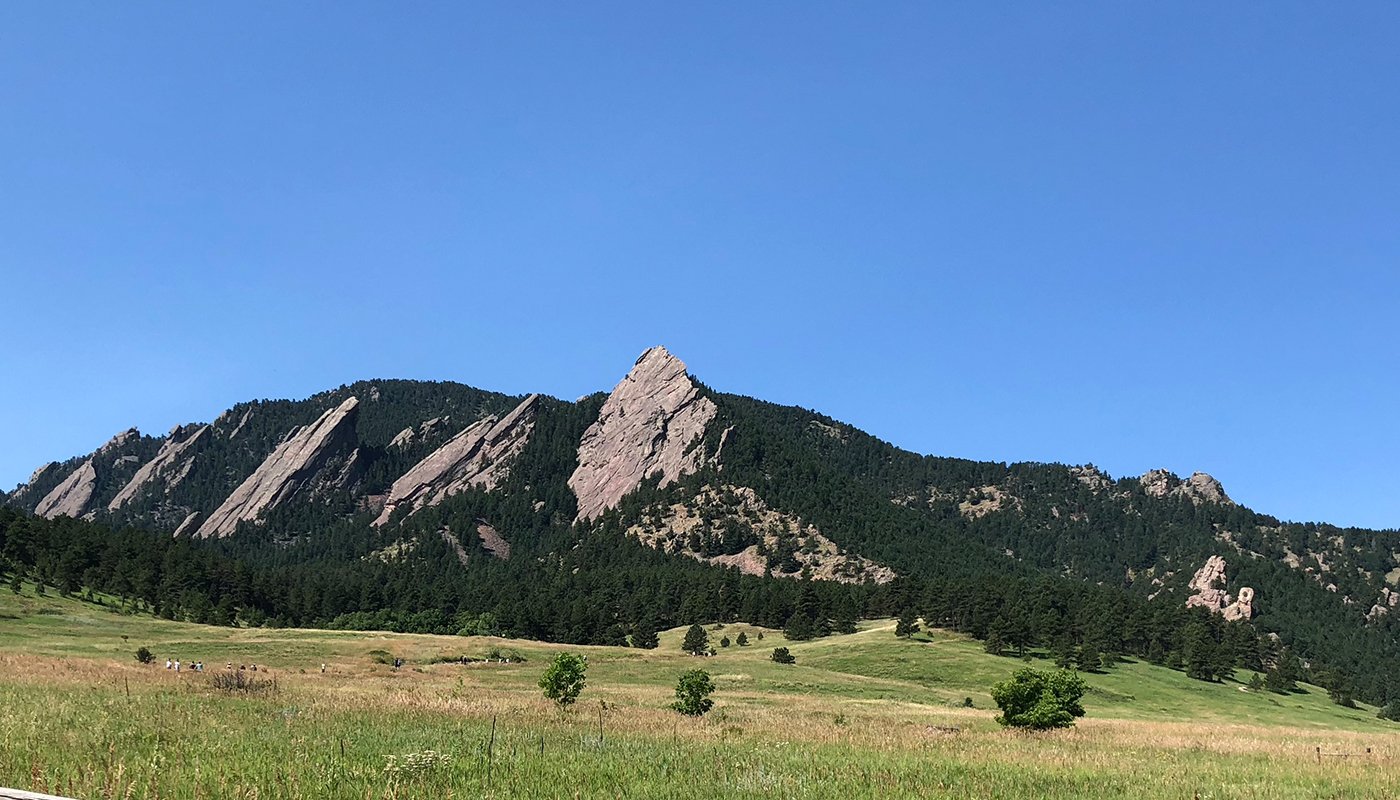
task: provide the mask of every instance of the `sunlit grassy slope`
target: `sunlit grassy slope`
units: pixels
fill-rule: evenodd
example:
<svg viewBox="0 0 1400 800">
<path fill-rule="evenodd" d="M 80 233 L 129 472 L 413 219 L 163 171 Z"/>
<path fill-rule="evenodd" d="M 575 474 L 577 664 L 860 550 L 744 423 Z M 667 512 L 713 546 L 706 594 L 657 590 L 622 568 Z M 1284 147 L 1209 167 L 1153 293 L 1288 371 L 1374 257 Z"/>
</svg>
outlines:
<svg viewBox="0 0 1400 800">
<path fill-rule="evenodd" d="M 36 598 L 29 586 L 20 597 L 0 589 L 0 701 L 7 723 L 0 732 L 0 784 L 89 796 L 328 797 L 498 796 L 1067 797 L 1321 797 L 1400 797 L 1400 726 L 1378 721 L 1372 708 L 1340 709 L 1315 687 L 1288 696 L 1244 691 L 1240 683 L 1206 684 L 1149 664 L 1127 663 L 1088 677 L 1087 716 L 1074 731 L 1029 735 L 1000 730 L 987 690 L 1021 665 L 1020 659 L 989 656 L 975 640 L 939 631 L 908 641 L 895 639 L 890 621 L 870 621 L 856 634 L 803 643 L 785 642 L 779 632 L 739 624 L 711 631 L 712 641 L 744 631 L 752 642 L 701 660 L 679 652 L 682 630 L 664 632 L 658 650 L 561 646 L 514 640 L 317 631 L 212 628 L 113 613 L 102 606 L 54 597 Z M 559 714 L 540 697 L 534 681 L 553 654 L 564 649 L 589 655 L 588 687 L 575 710 Z M 210 670 L 255 663 L 278 679 L 276 694 L 250 698 L 220 695 L 204 676 L 163 670 L 165 657 L 204 661 Z M 666 708 L 676 676 L 699 665 L 716 678 L 716 710 L 702 720 L 683 719 Z M 416 773 L 384 771 L 391 758 L 427 750 L 444 753 L 444 762 Z M 495 649 L 519 652 L 525 663 L 443 663 L 440 659 L 484 655 Z M 789 646 L 798 663 L 785 667 L 768 659 L 776 645 Z M 131 655 L 143 644 L 157 654 L 159 665 L 139 666 Z M 393 656 L 408 660 L 398 673 L 379 661 Z"/>
</svg>

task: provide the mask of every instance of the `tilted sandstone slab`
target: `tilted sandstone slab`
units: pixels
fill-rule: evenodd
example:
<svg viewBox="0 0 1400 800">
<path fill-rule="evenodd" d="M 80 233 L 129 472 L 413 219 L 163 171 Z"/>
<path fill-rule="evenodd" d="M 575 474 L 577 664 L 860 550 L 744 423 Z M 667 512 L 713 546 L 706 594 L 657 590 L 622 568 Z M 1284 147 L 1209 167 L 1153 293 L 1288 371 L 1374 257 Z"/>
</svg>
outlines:
<svg viewBox="0 0 1400 800">
<path fill-rule="evenodd" d="M 538 395 L 532 394 L 504 417 L 489 416 L 465 428 L 395 481 L 374 526 L 384 525 L 398 508 L 408 507 L 414 512 L 426 506 L 436 505 L 445 499 L 470 487 L 493 489 L 505 475 L 512 461 L 524 447 L 533 428 L 538 406 Z"/>
<path fill-rule="evenodd" d="M 187 425 L 173 428 L 156 456 L 140 468 L 128 483 L 108 504 L 108 511 L 115 511 L 135 499 L 141 490 L 153 481 L 163 480 L 166 494 L 187 475 L 192 464 L 193 453 L 188 460 L 186 455 L 209 429 L 208 425 Z"/>
<path fill-rule="evenodd" d="M 1249 587 L 1241 587 L 1238 598 L 1233 600 L 1225 590 L 1226 582 L 1226 562 L 1222 557 L 1215 555 L 1207 559 L 1206 563 L 1195 574 L 1188 585 L 1194 594 L 1186 600 L 1187 607 L 1203 607 L 1223 616 L 1227 620 L 1250 619 L 1253 614 L 1252 603 L 1255 591 Z"/>
<path fill-rule="evenodd" d="M 718 412 L 714 403 L 701 395 L 695 383 L 689 378 L 685 365 L 662 347 L 654 347 L 643 353 L 627 376 L 618 384 L 603 405 L 597 420 L 585 431 L 578 450 L 578 467 L 568 481 L 578 499 L 578 520 L 591 520 L 616 505 L 624 496 L 638 487 L 648 476 L 660 472 L 662 487 L 699 467 L 701 452 L 690 447 Z"/>
<path fill-rule="evenodd" d="M 40 517 L 52 518 L 64 515 L 75 518 L 79 517 L 86 511 L 94 493 L 97 476 L 92 459 L 89 458 L 39 502 L 34 513 Z"/>
<path fill-rule="evenodd" d="M 239 523 L 254 520 L 292 495 L 303 485 L 312 480 L 330 457 L 346 447 L 347 442 L 353 442 L 358 403 L 357 397 L 350 397 L 338 406 L 325 412 L 317 421 L 305 427 L 293 429 L 264 462 L 196 529 L 195 536 L 201 538 L 226 536 L 233 532 Z"/>
</svg>

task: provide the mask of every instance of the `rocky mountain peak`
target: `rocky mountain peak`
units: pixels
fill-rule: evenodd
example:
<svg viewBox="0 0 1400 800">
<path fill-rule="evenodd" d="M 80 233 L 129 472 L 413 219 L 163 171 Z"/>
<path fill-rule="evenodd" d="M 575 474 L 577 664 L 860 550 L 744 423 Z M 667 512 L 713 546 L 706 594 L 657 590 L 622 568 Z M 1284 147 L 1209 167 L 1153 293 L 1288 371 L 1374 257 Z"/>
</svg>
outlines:
<svg viewBox="0 0 1400 800">
<path fill-rule="evenodd" d="M 1139 477 L 1139 481 L 1147 495 L 1158 498 L 1183 497 L 1195 504 L 1210 503 L 1235 505 L 1225 492 L 1221 483 L 1205 472 L 1194 472 L 1186 481 L 1168 470 L 1154 469 Z"/>
<path fill-rule="evenodd" d="M 328 465 L 332 457 L 352 448 L 355 441 L 355 425 L 359 402 L 353 395 L 336 407 L 324 412 L 319 419 L 307 426 L 293 429 L 264 461 L 195 531 L 196 537 L 221 537 L 231 534 L 240 522 L 253 521 L 294 494 L 303 486 L 316 480 L 319 472 Z"/>
<path fill-rule="evenodd" d="M 603 404 L 597 420 L 584 432 L 578 451 L 578 466 L 568 482 L 578 498 L 578 519 L 591 520 L 611 508 L 649 476 L 659 471 L 663 487 L 699 467 L 701 453 L 691 446 L 718 412 L 714 403 L 702 395 L 681 361 L 659 345 L 645 351 Z"/>
</svg>

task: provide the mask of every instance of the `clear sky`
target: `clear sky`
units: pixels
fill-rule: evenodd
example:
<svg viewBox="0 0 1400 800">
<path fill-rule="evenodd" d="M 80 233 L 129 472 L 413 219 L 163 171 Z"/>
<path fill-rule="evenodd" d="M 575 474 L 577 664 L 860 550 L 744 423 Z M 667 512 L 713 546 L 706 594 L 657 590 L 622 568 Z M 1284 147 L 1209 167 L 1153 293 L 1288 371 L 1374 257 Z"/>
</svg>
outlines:
<svg viewBox="0 0 1400 800">
<path fill-rule="evenodd" d="M 0 484 L 9 489 L 39 464 L 89 451 L 131 424 L 156 434 L 254 397 L 301 397 L 364 377 L 446 379 L 513 393 L 537 390 L 568 399 L 612 386 L 646 346 L 664 342 L 713 388 L 818 409 L 914 451 L 981 459 L 1092 462 L 1118 476 L 1157 468 L 1214 473 L 1238 501 L 1285 518 L 1400 528 L 1400 4 L 1101 3 L 441 3 L 0 3 Z"/>
</svg>

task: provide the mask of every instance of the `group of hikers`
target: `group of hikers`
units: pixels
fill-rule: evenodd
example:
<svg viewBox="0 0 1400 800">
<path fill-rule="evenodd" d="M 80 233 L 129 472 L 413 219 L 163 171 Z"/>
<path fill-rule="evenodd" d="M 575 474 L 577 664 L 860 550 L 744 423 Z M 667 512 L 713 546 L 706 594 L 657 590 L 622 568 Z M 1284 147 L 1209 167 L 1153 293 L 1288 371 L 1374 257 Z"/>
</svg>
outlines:
<svg viewBox="0 0 1400 800">
<path fill-rule="evenodd" d="M 183 669 L 181 660 L 166 658 L 165 668 L 178 673 Z M 187 671 L 204 672 L 205 666 L 201 660 L 193 662 L 185 662 L 184 667 Z M 259 672 L 259 667 L 255 662 L 250 665 L 240 664 L 236 668 L 240 671 L 250 670 L 252 672 Z M 234 662 L 226 662 L 226 670 L 234 671 Z M 326 663 L 320 663 L 320 672 L 323 674 L 327 672 L 327 667 Z M 401 665 L 403 659 L 396 659 L 395 669 Z M 271 673 L 265 665 L 261 670 L 266 673 Z"/>
</svg>

